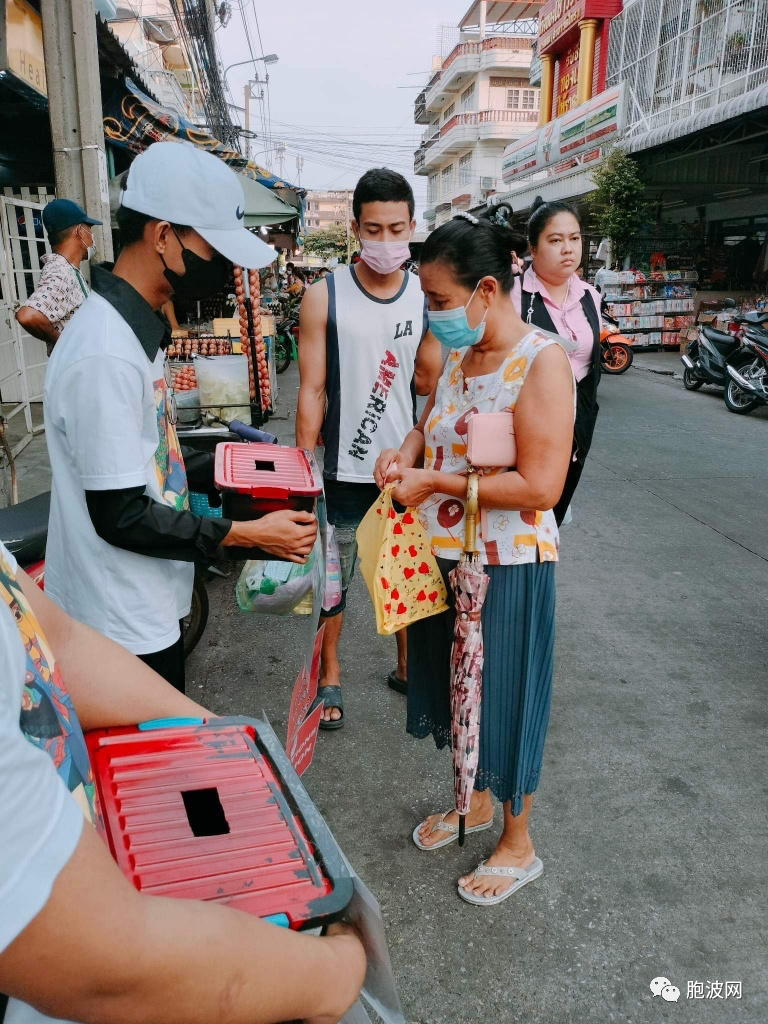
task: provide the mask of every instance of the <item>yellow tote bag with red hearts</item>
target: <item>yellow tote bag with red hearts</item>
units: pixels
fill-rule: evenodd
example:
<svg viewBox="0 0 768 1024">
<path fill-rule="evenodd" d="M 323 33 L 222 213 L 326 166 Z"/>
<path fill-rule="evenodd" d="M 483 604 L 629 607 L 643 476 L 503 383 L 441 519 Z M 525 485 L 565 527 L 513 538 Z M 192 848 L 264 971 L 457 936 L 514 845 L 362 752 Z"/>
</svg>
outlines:
<svg viewBox="0 0 768 1024">
<path fill-rule="evenodd" d="M 378 634 L 389 635 L 423 618 L 443 612 L 447 609 L 445 584 L 415 510 L 411 509 L 399 514 L 393 507 L 390 489 L 386 489 L 365 516 L 358 529 L 357 536 L 361 567 L 375 609 Z"/>
</svg>

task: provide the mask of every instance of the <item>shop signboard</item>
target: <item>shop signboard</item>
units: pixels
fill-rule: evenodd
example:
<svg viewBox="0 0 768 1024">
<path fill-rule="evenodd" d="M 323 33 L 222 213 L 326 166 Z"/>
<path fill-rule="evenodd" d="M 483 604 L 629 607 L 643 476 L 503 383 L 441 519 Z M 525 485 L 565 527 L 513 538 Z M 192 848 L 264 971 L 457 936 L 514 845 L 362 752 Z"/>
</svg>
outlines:
<svg viewBox="0 0 768 1024">
<path fill-rule="evenodd" d="M 537 171 L 549 169 L 556 172 L 575 166 L 574 157 L 581 156 L 581 162 L 596 158 L 596 150 L 613 141 L 619 136 L 624 126 L 624 84 L 597 95 L 591 100 L 507 147 L 503 155 L 502 178 L 506 184 Z"/>
<path fill-rule="evenodd" d="M 537 158 L 539 131 L 530 134 L 508 145 L 504 152 L 502 164 L 502 178 L 505 184 L 532 173 L 539 168 Z"/>
<path fill-rule="evenodd" d="M 543 54 L 557 49 L 565 37 L 573 33 L 581 21 L 588 18 L 605 19 L 612 18 L 621 12 L 623 0 L 549 0 L 542 8 L 539 20 L 538 53 Z"/>
<path fill-rule="evenodd" d="M 559 56 L 559 71 L 556 101 L 557 117 L 561 116 L 574 109 L 577 103 L 580 48 L 580 42 L 578 41 Z"/>
<path fill-rule="evenodd" d="M 40 96 L 47 97 L 47 92 L 42 33 L 42 23 L 40 15 L 26 0 L 0 0 L 0 71 L 7 73 Z"/>
</svg>

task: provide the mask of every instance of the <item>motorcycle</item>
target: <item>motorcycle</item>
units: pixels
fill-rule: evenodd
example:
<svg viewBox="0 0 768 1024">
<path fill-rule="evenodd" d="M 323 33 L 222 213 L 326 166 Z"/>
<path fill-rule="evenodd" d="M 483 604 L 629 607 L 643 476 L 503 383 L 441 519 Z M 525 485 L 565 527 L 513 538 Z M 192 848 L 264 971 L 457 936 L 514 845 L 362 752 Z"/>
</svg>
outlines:
<svg viewBox="0 0 768 1024">
<path fill-rule="evenodd" d="M 50 508 L 50 490 L 37 496 L 0 509 L 0 539 L 14 556 L 21 567 L 40 588 L 44 590 L 45 556 Z M 185 658 L 189 656 L 198 644 L 205 630 L 209 616 L 209 601 L 204 574 L 205 568 L 196 566 L 190 611 L 183 621 L 183 641 Z M 227 426 L 236 439 L 248 442 L 277 443 L 277 437 L 236 420 L 230 421 L 218 420 Z"/>
<path fill-rule="evenodd" d="M 736 319 L 741 329 L 742 348 L 739 360 L 733 359 L 727 363 L 728 382 L 724 392 L 724 399 L 727 409 L 736 414 L 745 414 L 762 404 L 768 404 L 768 313 L 754 311 Z"/>
<path fill-rule="evenodd" d="M 725 389 L 730 378 L 727 369 L 727 361 L 736 359 L 741 347 L 741 340 L 738 333 L 726 333 L 709 326 L 699 324 L 696 339 L 690 342 L 681 358 L 684 367 L 683 384 L 688 391 L 697 391 L 705 384 L 715 385 Z M 734 300 L 726 299 L 726 308 L 734 308 L 736 304 Z"/>
<path fill-rule="evenodd" d="M 40 588 L 44 590 L 45 556 L 50 506 L 50 490 L 35 497 L 4 508 L 0 509 L 0 539 L 15 558 L 20 566 Z M 196 569 L 190 611 L 183 624 L 184 653 L 186 658 L 198 644 L 206 627 L 209 615 L 209 601 L 204 578 Z"/>
<path fill-rule="evenodd" d="M 298 359 L 297 342 L 299 326 L 299 309 L 295 307 L 282 319 L 278 322 L 274 341 L 275 369 L 278 374 L 284 373 L 288 368 L 292 359 Z"/>
<path fill-rule="evenodd" d="M 603 372 L 614 375 L 625 373 L 632 366 L 634 355 L 632 346 L 626 338 L 619 333 L 619 326 L 617 321 L 603 311 L 602 316 L 603 322 L 609 325 L 603 328 L 600 339 L 601 349 L 601 368 Z"/>
</svg>

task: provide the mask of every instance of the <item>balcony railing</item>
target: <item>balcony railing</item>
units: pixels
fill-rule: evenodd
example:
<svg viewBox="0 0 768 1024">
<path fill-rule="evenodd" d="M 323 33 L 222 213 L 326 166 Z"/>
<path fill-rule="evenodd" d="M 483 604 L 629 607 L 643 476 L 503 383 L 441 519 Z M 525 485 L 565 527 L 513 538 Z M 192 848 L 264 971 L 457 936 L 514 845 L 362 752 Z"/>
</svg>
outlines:
<svg viewBox="0 0 768 1024">
<path fill-rule="evenodd" d="M 442 65 L 443 70 L 447 68 L 459 57 L 467 55 L 475 55 L 496 50 L 531 50 L 533 41 L 529 38 L 506 36 L 490 37 L 482 41 L 459 43 L 448 55 Z"/>
<path fill-rule="evenodd" d="M 426 117 L 426 89 L 424 89 L 416 98 L 414 102 L 414 123 L 421 124 L 425 123 Z"/>
<path fill-rule="evenodd" d="M 448 134 L 455 126 L 472 126 L 481 124 L 492 123 L 538 124 L 538 111 L 499 109 L 501 110 L 488 110 L 456 114 L 443 125 L 439 133 L 441 138 Z"/>
<path fill-rule="evenodd" d="M 414 173 L 418 174 L 424 168 L 426 161 L 426 147 L 422 146 L 414 152 Z"/>
</svg>

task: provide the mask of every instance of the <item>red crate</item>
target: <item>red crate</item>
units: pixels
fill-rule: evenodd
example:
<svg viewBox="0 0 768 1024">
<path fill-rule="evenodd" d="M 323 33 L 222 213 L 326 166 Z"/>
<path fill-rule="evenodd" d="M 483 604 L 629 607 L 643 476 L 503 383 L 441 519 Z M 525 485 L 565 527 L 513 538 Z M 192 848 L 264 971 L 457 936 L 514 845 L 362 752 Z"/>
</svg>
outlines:
<svg viewBox="0 0 768 1024">
<path fill-rule="evenodd" d="M 217 445 L 214 472 L 216 488 L 222 492 L 223 517 L 239 521 L 255 520 L 275 511 L 288 510 L 313 512 L 317 498 L 323 493 L 322 477 L 313 455 L 303 449 L 267 444 L 252 443 L 248 444 L 226 442 Z M 257 549 L 235 548 L 230 547 L 226 549 L 227 557 L 238 559 L 265 557 L 265 553 Z"/>
<path fill-rule="evenodd" d="M 97 826 L 124 874 L 138 890 L 149 895 L 206 900 L 225 904 L 261 917 L 284 917 L 283 923 L 295 929 L 316 927 L 336 919 L 348 905 L 353 884 L 341 866 L 335 844 L 273 734 L 266 735 L 262 723 L 251 719 L 225 718 L 194 725 L 169 725 L 147 731 L 139 726 L 89 732 L 86 737 L 102 814 Z"/>
</svg>

